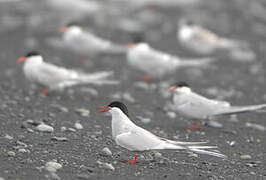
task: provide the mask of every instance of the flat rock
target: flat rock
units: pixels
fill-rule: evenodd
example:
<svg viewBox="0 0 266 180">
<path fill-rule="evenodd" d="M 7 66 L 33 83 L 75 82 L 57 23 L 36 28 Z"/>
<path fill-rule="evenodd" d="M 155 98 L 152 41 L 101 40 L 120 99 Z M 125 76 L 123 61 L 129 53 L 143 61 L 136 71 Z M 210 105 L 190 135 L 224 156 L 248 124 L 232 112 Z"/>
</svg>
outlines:
<svg viewBox="0 0 266 180">
<path fill-rule="evenodd" d="M 74 125 L 76 129 L 80 130 L 83 129 L 83 125 L 79 122 L 76 122 Z"/>
<path fill-rule="evenodd" d="M 102 149 L 102 153 L 108 156 L 112 156 L 112 154 L 111 150 L 107 147 L 106 147 Z"/>
<path fill-rule="evenodd" d="M 241 154 L 240 159 L 247 160 L 248 160 L 252 159 L 251 155 L 245 154 L 247 155 L 242 155 Z"/>
<path fill-rule="evenodd" d="M 51 140 L 58 141 L 67 141 L 69 140 L 65 137 L 59 137 L 55 136 L 51 138 Z"/>
<path fill-rule="evenodd" d="M 61 164 L 54 161 L 50 161 L 45 164 L 45 169 L 50 172 L 55 172 L 63 167 L 62 166 Z"/>
<path fill-rule="evenodd" d="M 77 108 L 75 111 L 81 116 L 85 117 L 89 117 L 90 113 L 90 110 L 82 108 Z"/>
<path fill-rule="evenodd" d="M 41 132 L 49 132 L 49 133 L 54 131 L 54 128 L 53 127 L 43 123 L 39 125 L 36 127 L 36 131 L 37 130 Z"/>
</svg>

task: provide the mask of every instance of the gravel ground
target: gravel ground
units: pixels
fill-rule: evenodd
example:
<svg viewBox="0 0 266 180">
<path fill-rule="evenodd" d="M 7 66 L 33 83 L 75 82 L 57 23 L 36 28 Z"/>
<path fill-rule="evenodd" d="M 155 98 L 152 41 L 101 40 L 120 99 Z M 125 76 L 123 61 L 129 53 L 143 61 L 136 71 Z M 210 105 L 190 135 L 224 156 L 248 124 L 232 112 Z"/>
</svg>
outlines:
<svg viewBox="0 0 266 180">
<path fill-rule="evenodd" d="M 45 42 L 49 38 L 58 34 L 45 31 L 32 31 L 23 20 L 24 14 L 20 14 L 21 9 L 8 6 L 10 11 L 6 10 L 1 12 L 2 27 L 0 27 L 0 63 L 0 160 L 0 180 L 5 179 L 114 179 L 216 179 L 266 179 L 266 164 L 265 157 L 266 153 L 265 130 L 266 124 L 265 113 L 249 113 L 236 116 L 219 117 L 219 122 L 223 124 L 223 128 L 205 127 L 200 131 L 189 131 L 185 129 L 191 121 L 162 110 L 171 99 L 163 97 L 164 91 L 152 87 L 163 86 L 164 82 L 174 82 L 180 80 L 188 81 L 196 92 L 210 97 L 228 100 L 237 105 L 266 103 L 265 82 L 265 57 L 266 50 L 265 21 L 266 15 L 262 1 L 241 1 L 206 1 L 199 7 L 185 9 L 179 8 L 168 10 L 157 9 L 163 16 L 163 22 L 156 24 L 146 35 L 147 41 L 155 48 L 180 56 L 195 57 L 195 55 L 181 48 L 175 38 L 175 27 L 176 19 L 181 16 L 187 16 L 196 20 L 202 24 L 220 34 L 237 39 L 248 41 L 258 57 L 253 62 L 243 62 L 231 60 L 224 54 L 217 55 L 217 62 L 209 69 L 183 69 L 168 77 L 164 81 L 151 84 L 143 83 L 137 80 L 142 74 L 128 67 L 124 56 L 102 56 L 80 63 L 79 58 L 86 58 L 63 50 L 54 48 Z M 132 120 L 137 124 L 163 137 L 187 141 L 209 141 L 209 144 L 218 145 L 220 151 L 228 156 L 228 160 L 202 155 L 189 154 L 185 152 L 168 151 L 153 152 L 151 159 L 137 164 L 129 164 L 125 161 L 132 158 L 133 153 L 115 145 L 111 138 L 111 124 L 110 117 L 97 112 L 97 107 L 108 104 L 115 99 L 125 102 L 128 106 Z M 21 72 L 22 66 L 15 63 L 16 58 L 33 48 L 41 51 L 47 61 L 67 67 L 88 71 L 111 70 L 115 71 L 115 78 L 121 81 L 120 86 L 82 86 L 68 89 L 62 93 L 53 93 L 46 97 L 38 94 L 39 88 L 32 88 Z M 128 34 L 117 31 L 111 28 L 107 29 L 95 25 L 94 30 L 100 35 L 121 43 L 129 42 L 130 38 Z M 14 24 L 6 22 L 5 16 L 10 17 Z M 39 127 L 44 122 L 48 127 Z M 146 152 L 145 158 L 150 157 Z M 40 132 L 44 129 L 49 132 Z"/>
</svg>

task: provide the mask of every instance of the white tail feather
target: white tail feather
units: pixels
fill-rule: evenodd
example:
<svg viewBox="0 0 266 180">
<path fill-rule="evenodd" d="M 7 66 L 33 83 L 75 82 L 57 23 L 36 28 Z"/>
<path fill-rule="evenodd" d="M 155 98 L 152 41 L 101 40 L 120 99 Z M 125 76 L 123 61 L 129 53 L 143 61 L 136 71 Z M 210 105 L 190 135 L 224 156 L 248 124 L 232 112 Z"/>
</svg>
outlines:
<svg viewBox="0 0 266 180">
<path fill-rule="evenodd" d="M 242 113 L 247 112 L 260 110 L 266 108 L 266 104 L 261 104 L 259 105 L 242 106 L 232 106 L 227 109 L 225 109 L 218 113 L 219 114 L 231 114 Z"/>
<path fill-rule="evenodd" d="M 199 154 L 204 154 L 213 156 L 222 158 L 226 159 L 228 157 L 220 153 L 211 151 L 208 151 L 200 149 L 191 149 L 189 150 L 195 152 Z"/>
<path fill-rule="evenodd" d="M 168 140 L 164 143 L 156 147 L 155 149 L 170 149 L 185 150 L 193 152 L 200 154 L 204 154 L 218 157 L 223 158 L 227 158 L 226 156 L 218 152 L 211 151 L 205 150 L 208 149 L 215 149 L 218 147 L 216 146 L 206 146 L 202 145 L 202 146 L 196 144 L 200 144 L 200 142 L 176 142 L 174 141 Z M 181 143 L 180 145 L 177 143 Z M 205 143 L 204 141 L 203 143 Z M 192 144 L 194 143 L 194 145 Z"/>
<path fill-rule="evenodd" d="M 80 83 L 87 84 L 104 85 L 114 85 L 119 84 L 119 81 L 107 79 L 107 78 L 113 74 L 113 72 L 101 71 L 103 72 L 98 72 L 90 74 L 80 74 L 79 81 Z"/>
<path fill-rule="evenodd" d="M 179 62 L 179 66 L 182 67 L 194 67 L 201 66 L 205 66 L 211 63 L 216 59 L 212 58 L 197 58 L 195 59 L 183 59 Z"/>
</svg>

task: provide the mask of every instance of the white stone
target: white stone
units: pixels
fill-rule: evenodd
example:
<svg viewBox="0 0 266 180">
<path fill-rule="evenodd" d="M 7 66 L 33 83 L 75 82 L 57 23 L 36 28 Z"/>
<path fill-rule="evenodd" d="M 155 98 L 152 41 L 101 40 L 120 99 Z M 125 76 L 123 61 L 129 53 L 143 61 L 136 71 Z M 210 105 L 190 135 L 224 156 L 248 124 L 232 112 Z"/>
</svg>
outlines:
<svg viewBox="0 0 266 180">
<path fill-rule="evenodd" d="M 50 172 L 55 172 L 63 167 L 62 166 L 61 164 L 54 161 L 50 161 L 45 164 L 45 169 Z"/>
<path fill-rule="evenodd" d="M 106 147 L 102 149 L 102 151 L 105 155 L 112 156 L 112 154 L 111 150 L 107 147 Z"/>
<path fill-rule="evenodd" d="M 39 131 L 44 132 L 53 132 L 54 130 L 55 129 L 51 126 L 47 125 L 43 123 L 39 125 L 35 128 Z"/>
<path fill-rule="evenodd" d="M 76 122 L 74 126 L 75 126 L 75 128 L 79 130 L 83 129 L 83 127 L 81 123 L 77 122 Z"/>
</svg>

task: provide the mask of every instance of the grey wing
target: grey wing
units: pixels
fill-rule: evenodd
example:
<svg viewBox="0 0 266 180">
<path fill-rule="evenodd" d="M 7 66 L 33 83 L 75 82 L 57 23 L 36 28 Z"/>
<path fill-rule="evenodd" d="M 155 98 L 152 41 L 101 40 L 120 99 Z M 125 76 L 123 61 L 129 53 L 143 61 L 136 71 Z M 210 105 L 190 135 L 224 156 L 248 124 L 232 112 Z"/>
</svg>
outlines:
<svg viewBox="0 0 266 180">
<path fill-rule="evenodd" d="M 139 62 L 140 66 L 140 68 L 143 68 L 143 71 L 147 71 L 150 73 L 154 73 L 154 76 L 158 75 L 159 76 L 163 75 L 167 73 L 171 73 L 175 68 L 178 62 L 176 61 L 178 61 L 175 57 L 163 52 L 158 51 L 151 48 L 150 49 L 147 53 L 142 53 L 140 58 L 138 59 L 142 62 Z"/>
<path fill-rule="evenodd" d="M 86 33 L 85 35 L 84 33 L 83 40 L 86 41 L 91 48 L 97 50 L 106 50 L 104 49 L 109 48 L 112 43 L 109 41 L 101 38 L 92 34 L 88 33 Z"/>
<path fill-rule="evenodd" d="M 78 77 L 78 73 L 72 70 L 70 70 L 60 67 L 59 67 L 52 64 L 44 63 L 37 68 L 39 69 L 36 69 L 37 73 L 36 76 L 38 83 L 42 84 L 51 88 L 52 88 L 59 85 L 61 83 L 68 81 L 75 81 Z"/>
<path fill-rule="evenodd" d="M 150 58 L 153 59 L 162 63 L 170 63 L 175 60 L 177 60 L 177 57 L 175 57 L 171 55 L 161 51 L 156 50 L 152 48 L 150 48 L 150 52 L 148 57 L 146 58 Z"/>
<path fill-rule="evenodd" d="M 211 116 L 217 114 L 221 111 L 230 107 L 230 105 L 228 102 L 218 101 L 210 99 L 208 99 L 204 97 L 194 93 L 192 93 L 188 96 L 187 97 L 186 102 L 185 102 L 181 105 L 178 108 L 179 111 L 184 114 L 193 118 L 206 118 L 209 116 Z"/>
<path fill-rule="evenodd" d="M 209 105 L 214 106 L 212 105 L 216 106 L 214 105 L 225 106 L 230 106 L 230 103 L 226 101 L 217 100 L 213 99 L 209 99 L 205 97 L 195 93 L 191 93 L 192 101 L 199 105 Z"/>
<path fill-rule="evenodd" d="M 152 149 L 157 146 L 161 144 L 163 142 L 158 137 L 147 131 L 143 129 L 137 129 L 136 131 L 132 131 L 118 135 L 115 140 L 117 144 L 131 151 L 143 151 Z"/>
<path fill-rule="evenodd" d="M 72 40 L 66 41 L 66 47 L 74 50 L 78 53 L 80 53 L 86 55 L 94 55 L 99 53 L 100 52 L 108 46 L 109 46 L 109 43 L 97 37 L 92 34 L 88 33 L 83 33 L 81 35 L 71 39 Z"/>
<path fill-rule="evenodd" d="M 206 29 L 204 29 L 201 27 L 195 26 L 194 29 L 195 33 L 192 35 L 194 35 L 193 38 L 194 39 L 200 42 L 207 42 L 214 45 L 218 43 L 221 39 L 221 38 L 217 36 L 217 35 L 210 31 Z"/>
</svg>

